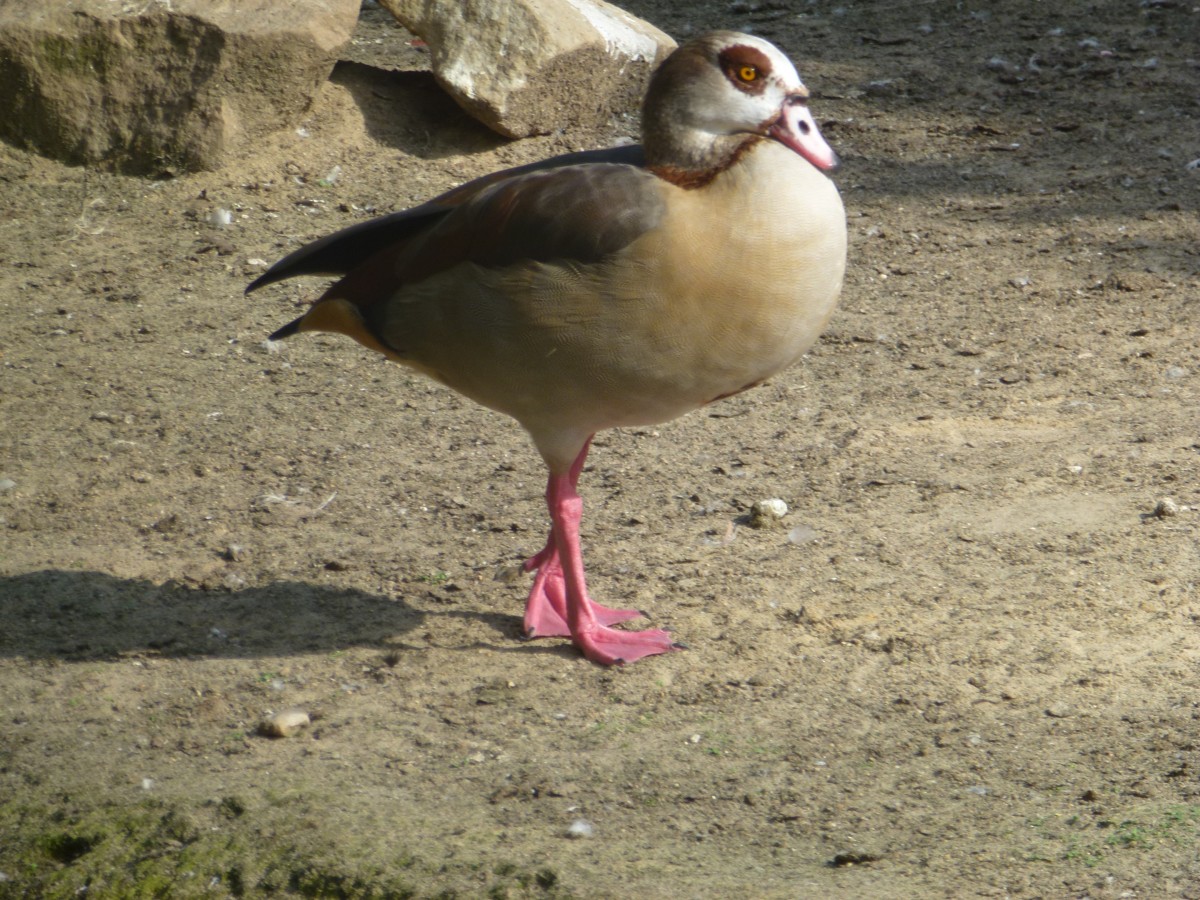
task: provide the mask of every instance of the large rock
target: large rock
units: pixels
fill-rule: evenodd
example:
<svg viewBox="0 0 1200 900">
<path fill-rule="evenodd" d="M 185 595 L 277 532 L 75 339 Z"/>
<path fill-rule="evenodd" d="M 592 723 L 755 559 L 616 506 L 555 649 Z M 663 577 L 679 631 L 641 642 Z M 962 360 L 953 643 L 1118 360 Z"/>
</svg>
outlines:
<svg viewBox="0 0 1200 900">
<path fill-rule="evenodd" d="M 360 0 L 135 0 L 0 0 L 0 139 L 72 163 L 99 164 L 136 174 L 217 168 L 227 152 L 263 134 L 296 123 L 334 66 L 337 49 L 349 40 L 357 19 Z"/>
<path fill-rule="evenodd" d="M 429 45 L 434 76 L 466 111 L 496 131 L 511 138 L 547 133 L 566 127 L 603 125 L 615 113 L 638 106 L 650 73 L 675 46 L 675 42 L 659 29 L 602 0 L 380 0 L 380 4 Z"/>
</svg>

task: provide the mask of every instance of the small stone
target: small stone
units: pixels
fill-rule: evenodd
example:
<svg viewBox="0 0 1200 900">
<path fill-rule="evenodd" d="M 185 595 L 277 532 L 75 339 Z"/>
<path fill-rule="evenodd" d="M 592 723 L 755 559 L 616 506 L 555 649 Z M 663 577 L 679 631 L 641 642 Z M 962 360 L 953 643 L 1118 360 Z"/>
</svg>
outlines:
<svg viewBox="0 0 1200 900">
<path fill-rule="evenodd" d="M 761 529 L 775 526 L 788 512 L 787 504 L 781 499 L 777 498 L 756 501 L 751 508 L 749 519 L 749 525 L 754 528 Z"/>
<path fill-rule="evenodd" d="M 16 487 L 16 482 L 9 478 L 0 479 L 0 492 L 12 490 Z"/>
<path fill-rule="evenodd" d="M 1072 709 L 1068 704 L 1061 702 L 1056 702 L 1045 710 L 1045 714 L 1052 718 L 1066 718 L 1072 715 Z"/>
<path fill-rule="evenodd" d="M 1180 511 L 1179 505 L 1171 497 L 1165 497 L 1158 500 L 1152 512 L 1153 516 L 1161 519 L 1174 517 L 1178 515 Z"/>
<path fill-rule="evenodd" d="M 310 716 L 302 709 L 294 707 L 279 712 L 269 717 L 260 724 L 259 731 L 263 735 L 274 738 L 281 738 L 290 737 L 309 725 L 311 721 Z"/>
<path fill-rule="evenodd" d="M 835 868 L 847 867 L 861 865 L 866 865 L 880 860 L 881 855 L 874 852 L 858 849 L 837 853 L 832 859 L 828 861 L 828 865 Z"/>
</svg>

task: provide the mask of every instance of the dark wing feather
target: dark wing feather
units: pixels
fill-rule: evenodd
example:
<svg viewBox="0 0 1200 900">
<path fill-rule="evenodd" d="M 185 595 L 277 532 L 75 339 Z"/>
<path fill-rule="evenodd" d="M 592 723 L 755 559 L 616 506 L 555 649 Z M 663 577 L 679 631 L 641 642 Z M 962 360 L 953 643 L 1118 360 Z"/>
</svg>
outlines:
<svg viewBox="0 0 1200 900">
<path fill-rule="evenodd" d="M 526 261 L 545 262 L 567 260 L 582 264 L 594 263 L 623 248 L 659 222 L 663 213 L 663 197 L 654 187 L 658 179 L 648 171 L 620 165 L 594 164 L 530 173 L 495 184 L 463 204 L 412 241 L 397 262 L 395 273 L 398 284 L 413 283 L 465 261 L 489 268 L 500 268 Z"/>
<path fill-rule="evenodd" d="M 539 172 L 588 164 L 605 163 L 637 167 L 644 167 L 644 154 L 641 145 L 627 145 L 620 147 L 567 154 L 491 174 L 464 184 L 416 207 L 348 227 L 302 247 L 277 262 L 247 287 L 247 293 L 269 284 L 300 275 L 346 275 L 386 248 L 399 252 L 403 245 L 432 227 L 454 210 L 497 183 Z"/>
<path fill-rule="evenodd" d="M 624 248 L 660 222 L 666 205 L 654 174 L 628 165 L 589 164 L 534 171 L 490 185 L 447 213 L 433 225 L 399 247 L 385 247 L 329 288 L 319 301 L 342 299 L 356 306 L 368 328 L 375 332 L 376 312 L 395 298 L 398 290 L 468 262 L 486 268 L 501 268 L 535 262 L 567 261 L 582 265 L 598 262 Z"/>
</svg>

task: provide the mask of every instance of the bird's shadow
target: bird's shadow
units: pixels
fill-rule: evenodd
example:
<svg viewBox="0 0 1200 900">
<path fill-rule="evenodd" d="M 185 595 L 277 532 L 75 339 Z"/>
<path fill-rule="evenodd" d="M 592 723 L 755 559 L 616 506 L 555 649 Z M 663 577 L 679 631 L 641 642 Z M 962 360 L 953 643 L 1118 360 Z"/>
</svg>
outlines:
<svg viewBox="0 0 1200 900">
<path fill-rule="evenodd" d="M 306 653 L 326 653 L 358 646 L 397 651 L 422 649 L 430 646 L 422 637 L 408 642 L 414 630 L 431 631 L 430 618 L 469 618 L 484 626 L 480 639 L 458 649 L 488 648 L 497 651 L 571 653 L 570 645 L 518 643 L 522 619 L 517 615 L 464 609 L 418 610 L 402 599 L 353 589 L 296 582 L 282 582 L 230 591 L 214 590 L 170 581 L 161 584 L 141 579 L 120 578 L 103 572 L 48 569 L 0 578 L 0 657 L 69 660 L 105 659 L 142 653 L 172 658 L 254 658 Z"/>
</svg>

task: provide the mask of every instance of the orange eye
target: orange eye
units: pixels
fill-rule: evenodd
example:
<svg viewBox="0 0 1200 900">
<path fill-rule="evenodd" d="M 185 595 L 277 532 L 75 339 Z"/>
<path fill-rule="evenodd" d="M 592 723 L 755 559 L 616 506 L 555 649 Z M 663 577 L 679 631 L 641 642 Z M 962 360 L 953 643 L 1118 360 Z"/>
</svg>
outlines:
<svg viewBox="0 0 1200 900">
<path fill-rule="evenodd" d="M 752 82 L 758 78 L 758 71 L 754 66 L 748 65 L 743 65 L 738 69 L 737 74 L 740 80 L 747 83 Z"/>
</svg>

